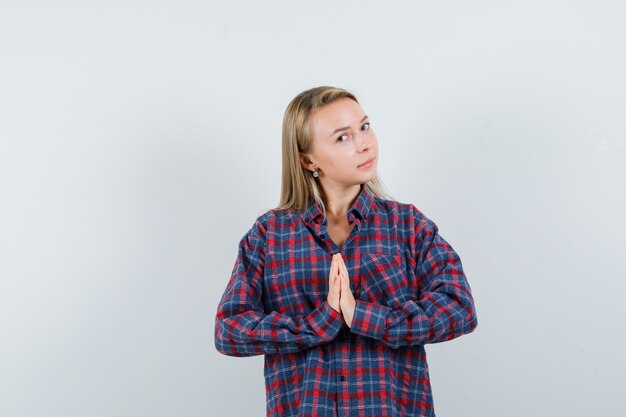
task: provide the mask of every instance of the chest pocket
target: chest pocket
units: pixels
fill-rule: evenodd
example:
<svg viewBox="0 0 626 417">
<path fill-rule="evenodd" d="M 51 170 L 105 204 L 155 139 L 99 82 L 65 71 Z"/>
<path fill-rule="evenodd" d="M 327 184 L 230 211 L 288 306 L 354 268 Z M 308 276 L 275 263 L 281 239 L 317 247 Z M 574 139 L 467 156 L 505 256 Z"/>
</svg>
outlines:
<svg viewBox="0 0 626 417">
<path fill-rule="evenodd" d="M 360 291 L 358 298 L 365 301 L 373 302 L 392 307 L 397 307 L 411 298 L 412 292 L 403 267 L 402 258 L 401 254 L 371 253 L 365 253 L 361 259 L 360 272 Z"/>
</svg>

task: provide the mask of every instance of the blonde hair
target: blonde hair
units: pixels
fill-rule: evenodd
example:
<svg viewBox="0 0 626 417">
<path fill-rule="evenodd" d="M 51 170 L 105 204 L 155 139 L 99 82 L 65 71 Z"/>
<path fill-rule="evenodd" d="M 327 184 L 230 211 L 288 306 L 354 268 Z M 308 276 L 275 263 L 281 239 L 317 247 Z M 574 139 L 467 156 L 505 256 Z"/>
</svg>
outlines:
<svg viewBox="0 0 626 417">
<path fill-rule="evenodd" d="M 308 153 L 312 149 L 313 141 L 310 123 L 312 111 L 342 98 L 349 98 L 359 103 L 355 95 L 344 89 L 328 86 L 319 86 L 299 93 L 289 104 L 284 113 L 282 132 L 282 181 L 280 201 L 278 206 L 273 210 L 286 210 L 305 211 L 312 199 L 318 204 L 326 217 L 326 209 L 323 199 L 323 191 L 320 185 L 307 169 L 303 167 L 300 161 L 299 152 Z M 377 176 L 363 185 L 376 197 L 393 200 Z"/>
</svg>

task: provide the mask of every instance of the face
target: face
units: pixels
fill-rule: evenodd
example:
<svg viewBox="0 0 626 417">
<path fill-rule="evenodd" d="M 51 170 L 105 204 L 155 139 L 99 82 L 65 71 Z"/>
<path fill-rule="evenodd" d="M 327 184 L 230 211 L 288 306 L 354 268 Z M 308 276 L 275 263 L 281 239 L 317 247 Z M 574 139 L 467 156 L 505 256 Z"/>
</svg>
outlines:
<svg viewBox="0 0 626 417">
<path fill-rule="evenodd" d="M 311 171 L 317 169 L 319 173 L 319 181 L 326 185 L 333 185 L 350 186 L 367 182 L 376 176 L 378 157 L 377 139 L 370 125 L 369 120 L 360 105 L 350 98 L 343 98 L 315 110 L 311 115 L 310 121 L 313 138 L 312 152 L 300 155 L 304 167 Z M 358 166 L 372 158 L 373 162 L 363 166 Z"/>
</svg>

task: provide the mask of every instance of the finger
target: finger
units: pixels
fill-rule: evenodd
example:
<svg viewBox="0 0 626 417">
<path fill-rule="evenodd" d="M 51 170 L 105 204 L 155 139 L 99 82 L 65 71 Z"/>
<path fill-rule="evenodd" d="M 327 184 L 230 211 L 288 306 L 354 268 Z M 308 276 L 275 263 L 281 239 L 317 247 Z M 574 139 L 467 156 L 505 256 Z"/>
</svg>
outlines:
<svg viewBox="0 0 626 417">
<path fill-rule="evenodd" d="M 334 292 L 334 299 L 339 308 L 340 313 L 341 311 L 341 285 L 339 277 L 335 277 Z"/>
<path fill-rule="evenodd" d="M 342 314 L 341 305 L 341 296 L 340 285 L 340 281 L 338 277 L 335 277 L 334 290 L 334 298 L 336 305 L 337 303 L 339 313 Z"/>
<path fill-rule="evenodd" d="M 344 273 L 347 277 L 349 276 L 348 274 L 347 267 L 342 257 L 340 257 L 339 260 L 340 266 L 342 269 Z"/>
<path fill-rule="evenodd" d="M 341 274 L 346 280 L 350 281 L 350 277 L 348 274 L 348 268 L 347 268 L 345 263 L 342 258 L 339 258 L 338 262 L 339 266 L 340 271 L 341 269 Z"/>
<path fill-rule="evenodd" d="M 343 267 L 340 274 L 341 275 L 342 285 L 342 293 L 346 294 L 351 291 L 350 286 L 350 282 L 349 277 L 347 273 L 347 270 Z"/>
<path fill-rule="evenodd" d="M 342 292 L 346 291 L 348 289 L 346 285 L 347 282 L 345 274 L 344 274 L 343 270 L 340 269 L 339 274 L 339 278 L 341 282 L 341 286 Z"/>
<path fill-rule="evenodd" d="M 342 269 L 342 267 L 344 264 L 344 263 L 343 259 L 341 255 L 338 255 L 337 263 L 339 264 L 339 268 Z"/>
<path fill-rule="evenodd" d="M 339 293 L 339 304 L 341 307 L 341 299 L 343 296 L 343 283 L 341 279 L 341 276 L 337 275 L 336 279 L 337 281 L 337 290 Z"/>
</svg>

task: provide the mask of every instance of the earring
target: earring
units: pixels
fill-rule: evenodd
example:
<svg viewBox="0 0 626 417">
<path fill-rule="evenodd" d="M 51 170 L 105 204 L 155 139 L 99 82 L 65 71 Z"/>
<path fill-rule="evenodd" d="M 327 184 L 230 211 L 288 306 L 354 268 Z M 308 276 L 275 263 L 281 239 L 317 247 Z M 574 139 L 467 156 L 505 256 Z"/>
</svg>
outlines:
<svg viewBox="0 0 626 417">
<path fill-rule="evenodd" d="M 313 171 L 312 176 L 313 174 L 314 179 L 315 178 L 319 177 L 319 173 L 317 171 Z"/>
</svg>

